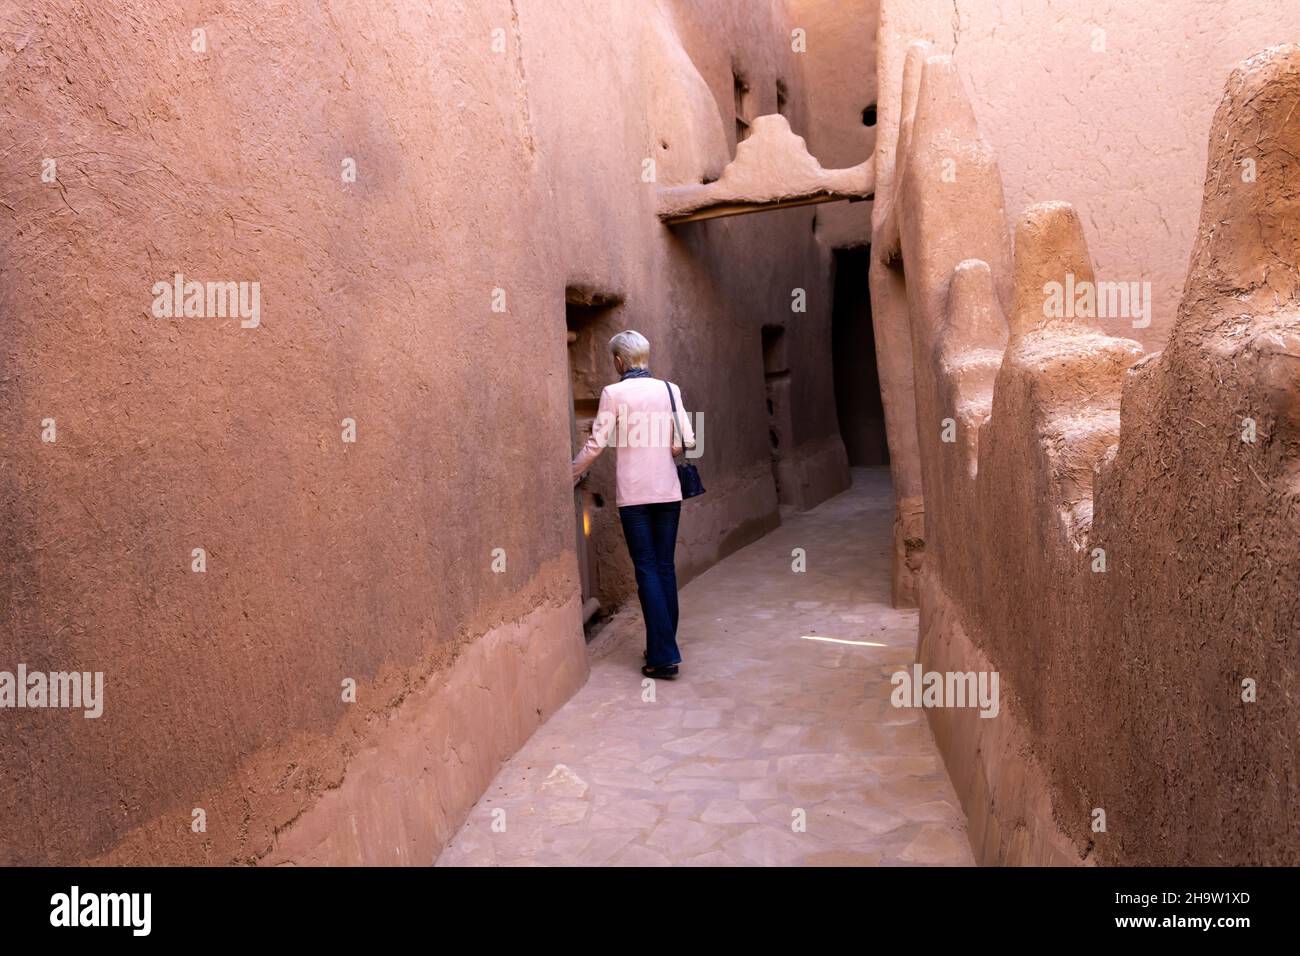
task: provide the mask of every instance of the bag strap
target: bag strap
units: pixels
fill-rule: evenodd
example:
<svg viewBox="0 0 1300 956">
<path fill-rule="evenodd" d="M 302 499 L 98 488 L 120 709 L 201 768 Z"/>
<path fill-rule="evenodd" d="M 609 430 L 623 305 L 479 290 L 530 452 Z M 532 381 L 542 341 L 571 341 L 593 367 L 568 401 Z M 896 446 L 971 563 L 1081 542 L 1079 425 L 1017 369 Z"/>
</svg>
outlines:
<svg viewBox="0 0 1300 956">
<path fill-rule="evenodd" d="M 681 430 L 677 420 L 677 409 L 671 383 L 665 380 L 665 384 L 669 394 L 675 437 L 681 434 Z M 682 440 L 683 446 L 683 451 L 685 451 L 684 436 Z"/>
</svg>

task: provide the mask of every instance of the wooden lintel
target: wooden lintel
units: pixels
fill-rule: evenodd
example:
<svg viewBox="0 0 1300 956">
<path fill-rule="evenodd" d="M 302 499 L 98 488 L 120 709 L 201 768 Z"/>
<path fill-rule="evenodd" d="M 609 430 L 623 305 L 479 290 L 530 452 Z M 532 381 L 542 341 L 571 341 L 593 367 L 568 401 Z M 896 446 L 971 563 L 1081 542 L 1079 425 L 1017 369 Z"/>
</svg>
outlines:
<svg viewBox="0 0 1300 956">
<path fill-rule="evenodd" d="M 840 194 L 821 194 L 815 196 L 764 203 L 726 203 L 702 208 L 693 212 L 673 216 L 662 220 L 667 225 L 674 225 L 703 220 L 756 213 L 772 210 L 840 201 L 855 201 L 867 198 Z"/>
</svg>

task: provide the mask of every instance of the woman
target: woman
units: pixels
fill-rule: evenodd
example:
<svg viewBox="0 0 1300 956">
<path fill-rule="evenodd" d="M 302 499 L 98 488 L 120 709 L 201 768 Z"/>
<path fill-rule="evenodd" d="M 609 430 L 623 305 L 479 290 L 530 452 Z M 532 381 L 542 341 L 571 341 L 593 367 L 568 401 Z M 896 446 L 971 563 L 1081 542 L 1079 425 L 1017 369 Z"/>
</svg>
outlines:
<svg viewBox="0 0 1300 956">
<path fill-rule="evenodd" d="M 649 678 L 676 678 L 681 660 L 676 640 L 678 605 L 674 556 L 682 496 L 674 456 L 684 448 L 694 448 L 695 439 L 677 387 L 649 375 L 649 342 L 639 333 L 629 329 L 614 336 L 609 342 L 620 381 L 603 388 L 591 436 L 572 463 L 575 486 L 608 444 L 617 445 L 617 503 L 627 545 L 634 567 L 646 629 L 646 663 L 641 672 Z"/>
</svg>

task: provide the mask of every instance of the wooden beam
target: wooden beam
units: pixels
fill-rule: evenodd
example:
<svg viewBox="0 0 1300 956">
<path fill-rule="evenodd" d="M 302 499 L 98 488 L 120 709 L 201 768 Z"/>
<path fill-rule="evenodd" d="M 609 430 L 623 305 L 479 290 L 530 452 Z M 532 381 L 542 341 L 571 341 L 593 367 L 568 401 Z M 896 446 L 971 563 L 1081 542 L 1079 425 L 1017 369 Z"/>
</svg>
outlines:
<svg viewBox="0 0 1300 956">
<path fill-rule="evenodd" d="M 873 197 L 836 194 L 822 194 L 813 196 L 762 203 L 723 203 L 713 206 L 708 206 L 689 213 L 673 216 L 662 219 L 665 224 L 671 226 L 696 221 L 758 213 L 765 211 L 841 201 L 857 202 L 866 200 Z"/>
</svg>

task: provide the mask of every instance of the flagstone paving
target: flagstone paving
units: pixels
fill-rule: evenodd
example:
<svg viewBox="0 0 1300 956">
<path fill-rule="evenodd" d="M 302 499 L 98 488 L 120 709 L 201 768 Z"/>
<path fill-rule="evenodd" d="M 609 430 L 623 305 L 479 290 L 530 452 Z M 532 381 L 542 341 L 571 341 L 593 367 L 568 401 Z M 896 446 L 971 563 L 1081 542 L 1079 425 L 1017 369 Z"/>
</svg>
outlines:
<svg viewBox="0 0 1300 956">
<path fill-rule="evenodd" d="M 888 598 L 892 500 L 887 469 L 855 469 L 853 488 L 807 513 L 789 515 L 779 529 L 709 569 L 682 589 L 679 639 L 684 661 L 678 680 L 654 682 L 652 700 L 639 672 L 643 642 L 639 608 L 619 613 L 591 646 L 591 679 L 507 762 L 438 860 L 436 865 L 701 865 L 973 865 L 962 814 L 921 710 L 893 708 L 889 676 L 913 663 L 918 612 L 891 609 Z M 806 572 L 792 571 L 794 548 L 806 551 Z"/>
</svg>

